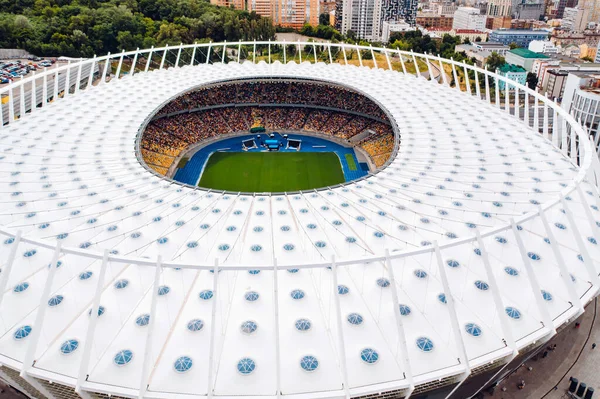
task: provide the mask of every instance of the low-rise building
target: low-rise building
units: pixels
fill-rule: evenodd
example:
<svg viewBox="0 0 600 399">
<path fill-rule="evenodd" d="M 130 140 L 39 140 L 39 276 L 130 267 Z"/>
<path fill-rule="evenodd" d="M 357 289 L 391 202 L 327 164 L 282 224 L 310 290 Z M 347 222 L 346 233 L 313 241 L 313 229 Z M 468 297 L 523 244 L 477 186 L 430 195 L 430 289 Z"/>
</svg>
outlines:
<svg viewBox="0 0 600 399">
<path fill-rule="evenodd" d="M 520 84 L 525 85 L 527 76 L 527 71 L 523 67 L 516 65 L 509 64 L 507 63 L 502 66 L 496 70 L 496 73 Z M 507 84 L 503 81 L 499 81 L 498 86 L 499 90 L 505 90 Z M 510 90 L 514 90 L 515 86 L 509 83 L 508 88 Z"/>
<path fill-rule="evenodd" d="M 489 37 L 490 41 L 499 42 L 506 45 L 509 45 L 514 42 L 517 46 L 527 48 L 530 42 L 536 40 L 545 40 L 549 37 L 549 32 L 545 30 L 521 30 L 509 29 L 505 30 L 501 29 L 492 31 Z"/>
<path fill-rule="evenodd" d="M 395 32 L 403 32 L 412 31 L 416 30 L 416 28 L 403 21 L 399 22 L 393 21 L 384 21 L 382 24 L 382 28 L 381 41 L 384 43 L 388 42 L 391 34 Z"/>
<path fill-rule="evenodd" d="M 425 28 L 438 28 L 450 30 L 452 29 L 453 21 L 454 20 L 453 16 L 433 15 L 428 13 L 426 14 L 417 14 L 416 24 Z"/>
<path fill-rule="evenodd" d="M 478 41 L 485 42 L 488 38 L 488 33 L 484 31 L 469 29 L 455 29 L 453 36 L 457 36 L 461 38 L 462 41 L 468 40 L 473 43 Z"/>
<path fill-rule="evenodd" d="M 550 39 L 555 45 L 564 47 L 570 44 L 573 44 L 578 46 L 582 44 L 586 44 L 589 46 L 596 46 L 600 40 L 600 32 L 592 31 L 586 31 L 582 33 L 565 33 L 553 34 Z"/>
<path fill-rule="evenodd" d="M 507 52 L 505 57 L 507 63 L 523 67 L 525 69 L 528 71 L 532 71 L 532 67 L 535 60 L 540 59 L 546 59 L 550 58 L 547 55 L 531 51 L 527 49 L 523 48 L 517 48 Z"/>
<path fill-rule="evenodd" d="M 432 28 L 428 28 L 423 30 L 424 34 L 428 34 L 432 37 L 437 38 L 442 38 L 446 34 L 450 35 L 454 37 L 459 37 L 463 43 L 466 39 L 472 43 L 479 42 L 485 42 L 488 38 L 488 32 L 473 30 L 451 29 Z"/>
<path fill-rule="evenodd" d="M 559 49 L 552 42 L 548 40 L 542 41 L 535 40 L 529 43 L 528 50 L 538 53 L 541 53 L 549 55 L 554 54 L 559 54 Z"/>
<path fill-rule="evenodd" d="M 472 45 L 478 49 L 481 50 L 485 50 L 491 52 L 495 52 L 503 56 L 510 50 L 510 47 L 501 43 L 493 42 L 489 41 L 487 42 L 473 42 Z"/>
<path fill-rule="evenodd" d="M 547 29 L 551 27 L 546 22 L 533 19 L 512 19 L 510 29 L 516 29 L 514 30 L 525 29 Z"/>
<path fill-rule="evenodd" d="M 471 44 L 463 44 L 455 46 L 455 52 L 459 53 L 464 52 L 467 57 L 475 60 L 476 65 L 481 68 L 485 66 L 487 59 L 492 53 L 492 52 L 485 50 L 478 49 L 478 48 Z"/>
<path fill-rule="evenodd" d="M 503 29 L 510 29 L 511 27 L 512 19 L 510 16 L 494 17 L 489 17 L 489 15 L 486 21 L 486 28 L 490 30 Z"/>
</svg>

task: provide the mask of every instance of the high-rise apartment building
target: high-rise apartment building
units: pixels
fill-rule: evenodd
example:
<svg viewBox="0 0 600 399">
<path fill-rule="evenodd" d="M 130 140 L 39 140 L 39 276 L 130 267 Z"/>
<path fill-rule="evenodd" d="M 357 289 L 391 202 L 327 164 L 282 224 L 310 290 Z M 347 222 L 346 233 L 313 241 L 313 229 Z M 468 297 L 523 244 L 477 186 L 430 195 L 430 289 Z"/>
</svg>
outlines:
<svg viewBox="0 0 600 399">
<path fill-rule="evenodd" d="M 226 7 L 232 7 L 239 10 L 243 10 L 247 9 L 245 4 L 246 0 L 211 0 L 210 3 L 216 5 Z"/>
<path fill-rule="evenodd" d="M 586 23 L 593 22 L 600 23 L 600 0 L 579 0 L 577 5 L 579 8 L 587 10 L 588 12 Z"/>
<path fill-rule="evenodd" d="M 318 25 L 320 9 L 319 8 L 319 0 L 271 0 L 271 17 L 276 25 L 300 29 L 306 22 L 314 26 Z M 255 0 L 247 0 L 251 2 Z"/>
<path fill-rule="evenodd" d="M 453 29 L 465 29 L 483 31 L 486 27 L 486 15 L 482 14 L 480 8 L 466 7 L 459 7 L 454 15 Z"/>
<path fill-rule="evenodd" d="M 338 0 L 336 4 L 336 22 L 335 27 L 343 34 L 347 34 L 350 30 L 354 32 L 358 38 L 366 40 L 380 40 L 382 31 L 383 22 L 390 22 L 399 23 L 403 21 L 412 26 L 416 26 L 417 7 L 418 3 L 417 0 Z"/>
<path fill-rule="evenodd" d="M 212 4 L 227 7 L 232 7 L 239 10 L 253 11 L 262 16 L 271 18 L 276 25 L 295 28 L 301 28 L 306 22 L 314 26 L 318 25 L 320 11 L 319 0 L 210 0 Z"/>
<path fill-rule="evenodd" d="M 490 17 L 500 17 L 511 16 L 512 8 L 512 0 L 489 0 L 487 8 L 487 15 Z"/>
</svg>

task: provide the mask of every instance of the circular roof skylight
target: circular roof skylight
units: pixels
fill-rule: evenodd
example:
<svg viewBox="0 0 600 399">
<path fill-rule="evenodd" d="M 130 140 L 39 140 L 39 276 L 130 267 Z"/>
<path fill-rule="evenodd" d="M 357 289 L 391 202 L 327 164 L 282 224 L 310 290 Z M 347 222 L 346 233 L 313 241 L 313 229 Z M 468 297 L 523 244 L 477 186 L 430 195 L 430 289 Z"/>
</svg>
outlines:
<svg viewBox="0 0 600 399">
<path fill-rule="evenodd" d="M 174 363 L 174 368 L 178 373 L 182 373 L 186 372 L 192 368 L 193 364 L 193 362 L 191 358 L 187 356 L 182 356 L 177 359 Z"/>
<path fill-rule="evenodd" d="M 379 355 L 377 351 L 371 348 L 366 348 L 361 351 L 360 356 L 362 361 L 368 364 L 372 364 L 376 363 L 379 359 Z"/>
<path fill-rule="evenodd" d="M 243 375 L 248 375 L 252 373 L 256 368 L 256 366 L 255 361 L 249 358 L 243 358 L 238 362 L 237 367 L 238 372 L 242 374 Z"/>
<path fill-rule="evenodd" d="M 79 346 L 79 342 L 75 339 L 70 339 L 61 344 L 60 351 L 60 352 L 65 355 L 70 354 L 75 351 L 78 347 Z"/>
<path fill-rule="evenodd" d="M 32 327 L 28 325 L 27 325 L 19 327 L 17 330 L 16 329 L 13 335 L 14 339 L 19 340 L 26 338 L 31 332 L 32 331 Z"/>
<path fill-rule="evenodd" d="M 147 326 L 149 323 L 150 319 L 150 315 L 148 314 L 142 314 L 136 318 L 136 324 L 139 326 Z"/>
<path fill-rule="evenodd" d="M 425 337 L 420 337 L 416 339 L 416 344 L 419 349 L 425 352 L 429 352 L 433 350 L 434 346 L 433 342 L 429 338 Z"/>
<path fill-rule="evenodd" d="M 122 366 L 128 364 L 133 358 L 133 353 L 130 349 L 126 349 L 120 351 L 116 353 L 113 359 L 114 363 L 118 366 Z"/>
<path fill-rule="evenodd" d="M 204 323 L 202 320 L 198 319 L 193 319 L 188 322 L 187 327 L 188 330 L 194 332 L 199 331 L 204 327 Z"/>
<path fill-rule="evenodd" d="M 295 323 L 295 328 L 300 331 L 306 331 L 310 330 L 312 326 L 310 321 L 307 319 L 298 319 Z"/>
<path fill-rule="evenodd" d="M 319 364 L 319 363 L 315 356 L 309 355 L 305 356 L 303 356 L 300 361 L 300 365 L 302 369 L 308 372 L 312 372 L 316 370 L 318 368 Z"/>
<path fill-rule="evenodd" d="M 347 317 L 348 322 L 353 325 L 360 325 L 362 324 L 364 319 L 363 318 L 360 314 L 356 313 L 350 313 Z"/>
<path fill-rule="evenodd" d="M 259 296 L 259 295 L 257 292 L 253 291 L 248 291 L 244 296 L 246 300 L 246 301 L 251 302 L 258 300 Z"/>
<path fill-rule="evenodd" d="M 211 290 L 204 290 L 199 293 L 199 298 L 203 300 L 208 300 L 212 298 L 213 296 L 213 291 Z"/>
<path fill-rule="evenodd" d="M 249 320 L 243 322 L 240 327 L 241 331 L 246 334 L 250 334 L 254 333 L 257 329 L 258 327 L 257 323 L 251 320 Z"/>
</svg>

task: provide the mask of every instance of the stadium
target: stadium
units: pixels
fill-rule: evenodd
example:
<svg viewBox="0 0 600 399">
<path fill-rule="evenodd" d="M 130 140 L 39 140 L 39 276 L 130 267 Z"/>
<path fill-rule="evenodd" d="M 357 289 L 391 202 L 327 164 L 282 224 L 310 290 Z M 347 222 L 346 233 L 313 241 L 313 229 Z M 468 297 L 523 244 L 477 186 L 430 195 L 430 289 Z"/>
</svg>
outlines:
<svg viewBox="0 0 600 399">
<path fill-rule="evenodd" d="M 583 312 L 600 288 L 598 157 L 584 129 L 557 104 L 539 94 L 491 72 L 431 55 L 354 45 L 322 43 L 247 42 L 198 44 L 140 50 L 84 60 L 16 82 L 0 92 L 10 99 L 0 115 L 1 176 L 0 378 L 32 398 L 342 398 L 468 398 L 476 395 L 515 369 Z M 80 78 L 83 67 L 101 70 L 99 82 Z M 64 88 L 46 83 L 49 73 L 66 77 Z M 506 91 L 493 90 L 502 80 Z"/>
</svg>

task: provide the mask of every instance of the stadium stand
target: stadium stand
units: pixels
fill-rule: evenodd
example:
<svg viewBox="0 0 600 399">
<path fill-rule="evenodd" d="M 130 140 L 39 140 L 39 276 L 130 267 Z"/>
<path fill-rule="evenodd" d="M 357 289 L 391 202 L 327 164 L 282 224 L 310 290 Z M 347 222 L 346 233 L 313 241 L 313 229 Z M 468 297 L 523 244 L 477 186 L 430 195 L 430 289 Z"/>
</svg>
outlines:
<svg viewBox="0 0 600 399">
<path fill-rule="evenodd" d="M 192 144 L 211 138 L 233 133 L 247 133 L 252 126 L 262 126 L 269 131 L 290 130 L 322 133 L 340 139 L 347 140 L 363 132 L 367 134 L 365 139 L 360 138 L 353 143 L 363 149 L 371 158 L 376 167 L 382 167 L 392 154 L 394 147 L 394 134 L 384 111 L 375 103 L 361 94 L 336 86 L 310 82 L 286 81 L 271 82 L 257 81 L 251 82 L 243 81 L 209 86 L 184 94 L 165 105 L 148 125 L 141 139 L 142 157 L 149 166 L 164 176 L 177 156 Z"/>
</svg>

